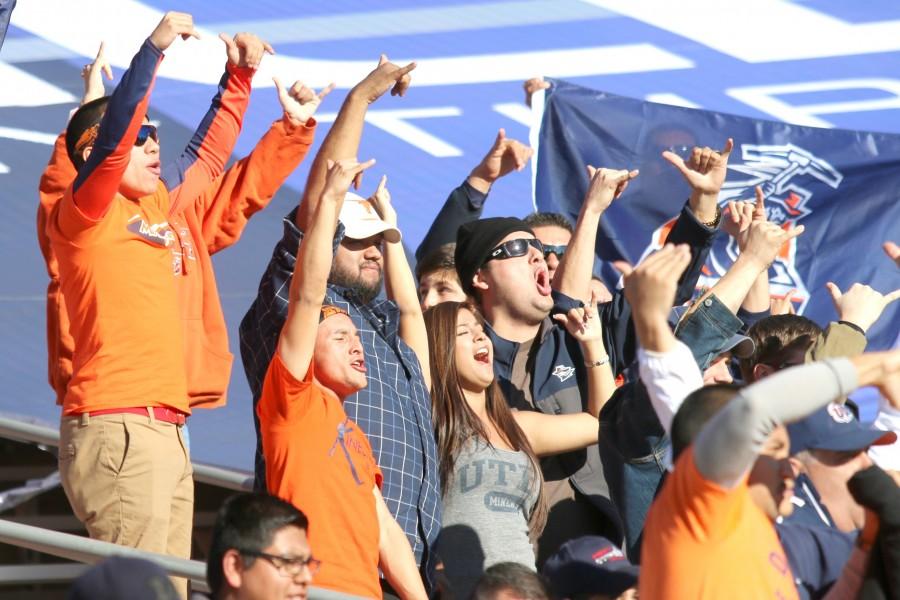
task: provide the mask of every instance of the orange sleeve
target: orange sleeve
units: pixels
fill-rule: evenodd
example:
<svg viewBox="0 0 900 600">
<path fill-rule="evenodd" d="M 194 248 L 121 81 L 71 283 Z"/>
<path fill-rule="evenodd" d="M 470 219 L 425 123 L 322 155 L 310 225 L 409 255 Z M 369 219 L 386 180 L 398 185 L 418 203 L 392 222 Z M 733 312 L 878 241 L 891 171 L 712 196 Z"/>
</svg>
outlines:
<svg viewBox="0 0 900 600">
<path fill-rule="evenodd" d="M 46 228 L 50 213 L 78 174 L 67 155 L 64 131 L 56 140 L 49 162 L 41 177 L 39 185 L 39 205 L 37 211 L 37 235 L 39 244 L 50 280 L 47 287 L 46 314 L 48 369 L 48 381 L 57 394 L 57 403 L 61 404 L 67 385 L 72 373 L 72 359 L 74 348 L 74 341 L 69 331 L 68 316 L 60 287 L 57 260 L 52 250 Z"/>
<path fill-rule="evenodd" d="M 258 414 L 261 421 L 265 421 L 271 425 L 287 425 L 304 416 L 309 411 L 313 376 L 313 368 L 311 364 L 306 377 L 302 381 L 295 378 L 289 371 L 277 351 L 273 357 L 266 375 L 258 407 Z"/>
<path fill-rule="evenodd" d="M 198 199 L 196 206 L 201 216 L 203 240 L 210 255 L 230 246 L 239 239 L 250 217 L 267 206 L 287 178 L 305 158 L 313 142 L 316 126 L 315 119 L 310 119 L 305 125 L 288 129 L 282 119 L 275 121 L 250 154 L 236 163 L 213 182 Z"/>
<path fill-rule="evenodd" d="M 80 216 L 83 227 L 102 220 L 118 192 L 122 177 L 130 161 L 131 151 L 147 110 L 157 71 L 164 54 L 147 38 L 111 95 L 105 112 L 100 122 L 97 137 L 92 146 L 92 150 L 84 165 L 80 168 L 72 186 L 71 200 L 77 208 L 76 216 Z"/>
<path fill-rule="evenodd" d="M 727 537 L 742 517 L 741 512 L 748 490 L 746 477 L 735 489 L 727 489 L 703 477 L 695 465 L 692 446 L 678 459 L 673 472 L 669 474 L 671 490 L 667 497 L 669 511 L 689 535 L 698 542 L 708 542 Z"/>
<path fill-rule="evenodd" d="M 195 198 L 222 173 L 235 145 L 242 126 L 244 114 L 249 103 L 252 79 L 255 69 L 235 66 L 229 62 L 209 108 L 183 152 L 175 161 L 165 166 L 161 174 L 172 199 L 173 212 L 182 212 L 186 206 L 190 206 Z"/>
<path fill-rule="evenodd" d="M 48 275 L 52 278 L 57 278 L 56 260 L 53 256 L 46 230 L 46 225 L 53 207 L 57 204 L 76 177 L 77 173 L 67 153 L 65 139 L 65 131 L 57 137 L 49 161 L 41 177 L 39 184 L 39 204 L 37 214 L 37 232 L 39 244 L 48 270 Z"/>
</svg>

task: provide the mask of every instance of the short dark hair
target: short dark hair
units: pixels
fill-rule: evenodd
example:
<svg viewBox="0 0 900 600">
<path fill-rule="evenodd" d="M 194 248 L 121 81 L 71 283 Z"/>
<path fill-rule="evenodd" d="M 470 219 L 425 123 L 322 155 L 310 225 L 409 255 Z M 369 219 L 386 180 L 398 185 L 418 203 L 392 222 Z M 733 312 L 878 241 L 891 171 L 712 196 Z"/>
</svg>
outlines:
<svg viewBox="0 0 900 600">
<path fill-rule="evenodd" d="M 537 227 L 555 226 L 564 229 L 570 233 L 574 233 L 574 228 L 570 220 L 564 215 L 560 213 L 542 212 L 530 213 L 523 221 L 533 229 Z"/>
<path fill-rule="evenodd" d="M 454 256 L 456 245 L 455 241 L 440 246 L 427 254 L 416 264 L 415 271 L 417 283 L 424 276 L 437 271 L 450 271 L 455 278 L 458 278 Z"/>
<path fill-rule="evenodd" d="M 760 320 L 750 327 L 747 334 L 753 341 L 755 345 L 753 355 L 740 361 L 742 376 L 745 381 L 750 382 L 754 381 L 753 372 L 754 367 L 759 364 L 766 364 L 777 368 L 785 359 L 787 354 L 795 350 L 806 351 L 823 332 L 822 328 L 810 319 L 799 315 L 785 314 L 766 317 Z"/>
<path fill-rule="evenodd" d="M 66 130 L 66 149 L 69 157 L 76 169 L 80 169 L 84 162 L 81 151 L 84 148 L 77 148 L 79 140 L 85 131 L 101 122 L 106 110 L 110 96 L 105 96 L 91 101 L 78 108 L 70 120 Z"/>
<path fill-rule="evenodd" d="M 532 569 L 524 565 L 513 562 L 502 562 L 489 567 L 480 578 L 472 595 L 473 600 L 492 600 L 500 592 L 504 590 L 512 590 L 518 598 L 526 600 L 549 600 L 551 596 L 546 580 Z"/>
<path fill-rule="evenodd" d="M 739 383 L 721 383 L 705 386 L 689 394 L 679 408 L 673 419 L 670 434 L 672 448 L 673 462 L 678 458 L 683 450 L 690 446 L 704 425 L 722 408 L 735 397 L 742 387 Z"/>
<path fill-rule="evenodd" d="M 307 518 L 301 511 L 288 502 L 264 493 L 241 493 L 230 497 L 224 502 L 218 513 L 213 531 L 207 565 L 207 581 L 213 596 L 217 597 L 224 584 L 224 576 L 222 566 L 223 557 L 228 550 L 261 551 L 270 545 L 276 533 L 285 527 L 292 526 L 308 532 L 309 524 Z M 254 558 L 250 556 L 244 556 L 245 563 L 248 567 L 253 564 Z"/>
</svg>

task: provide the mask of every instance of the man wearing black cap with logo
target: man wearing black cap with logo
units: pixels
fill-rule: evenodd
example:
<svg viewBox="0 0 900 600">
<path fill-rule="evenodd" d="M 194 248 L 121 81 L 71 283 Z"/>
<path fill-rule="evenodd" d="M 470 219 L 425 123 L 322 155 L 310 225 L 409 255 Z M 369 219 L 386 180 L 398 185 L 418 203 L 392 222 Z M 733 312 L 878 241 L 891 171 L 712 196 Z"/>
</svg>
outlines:
<svg viewBox="0 0 900 600">
<path fill-rule="evenodd" d="M 637 598 L 637 588 L 640 569 L 629 561 L 618 547 L 606 538 L 595 536 L 585 536 L 565 543 L 558 552 L 548 559 L 543 570 L 544 576 L 548 578 L 555 596 L 560 599 L 583 600 L 633 600 Z"/>
<path fill-rule="evenodd" d="M 551 285 L 541 243 L 527 225 L 517 218 L 490 218 L 464 224 L 458 230 L 455 260 L 463 290 L 477 300 L 487 322 L 486 328 L 494 347 L 495 374 L 509 404 L 517 409 L 538 410 L 550 414 L 582 412 L 588 369 L 610 362 L 613 373 L 619 374 L 633 361 L 636 344 L 629 307 L 621 293 L 616 293 L 612 301 L 598 306 L 608 358 L 597 363 L 585 363 L 576 341 L 549 318 L 551 311 L 564 312 L 588 298 L 599 217 L 638 173 L 589 168 L 590 182 L 573 239 Z M 596 445 L 588 449 L 543 459 L 544 492 L 551 506 L 547 524 L 538 543 L 538 566 L 566 540 L 590 533 L 621 541 L 623 533 L 618 513 L 611 501 Z M 724 180 L 727 155 L 697 149 L 707 159 L 680 165 L 693 191 L 669 235 L 668 242 L 688 244 L 691 250 L 690 266 L 679 284 L 678 302 L 690 298 L 721 216 L 715 199 Z"/>
</svg>

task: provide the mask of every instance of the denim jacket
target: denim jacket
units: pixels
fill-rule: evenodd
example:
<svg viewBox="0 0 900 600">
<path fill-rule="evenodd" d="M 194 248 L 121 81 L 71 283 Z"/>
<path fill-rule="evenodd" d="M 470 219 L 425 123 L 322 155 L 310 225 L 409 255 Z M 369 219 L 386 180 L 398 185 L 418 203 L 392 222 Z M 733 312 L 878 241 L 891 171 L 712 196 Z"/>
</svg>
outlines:
<svg viewBox="0 0 900 600">
<path fill-rule="evenodd" d="M 600 416 L 599 451 L 611 499 L 618 510 L 625 530 L 625 548 L 630 560 L 636 564 L 640 559 L 640 542 L 646 516 L 666 470 L 664 461 L 670 442 L 652 407 L 646 388 L 639 379 L 621 386 L 603 407 Z M 692 313 L 681 322 L 676 330 L 676 336 L 690 348 L 699 367 L 704 370 L 720 351 L 725 342 L 742 327 L 742 322 L 712 294 Z"/>
</svg>

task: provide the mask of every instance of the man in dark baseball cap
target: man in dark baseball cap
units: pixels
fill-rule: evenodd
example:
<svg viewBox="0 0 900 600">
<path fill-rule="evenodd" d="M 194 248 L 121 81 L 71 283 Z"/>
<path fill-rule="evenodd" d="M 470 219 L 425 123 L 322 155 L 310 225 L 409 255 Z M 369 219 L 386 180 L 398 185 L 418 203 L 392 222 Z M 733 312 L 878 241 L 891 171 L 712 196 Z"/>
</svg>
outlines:
<svg viewBox="0 0 900 600">
<path fill-rule="evenodd" d="M 890 444 L 897 440 L 897 435 L 893 432 L 880 430 L 868 425 L 861 424 L 849 407 L 842 403 L 831 403 L 804 419 L 789 425 L 792 461 L 797 469 L 809 478 L 827 510 L 826 518 L 830 519 L 830 525 L 840 530 L 849 532 L 859 529 L 864 521 L 864 508 L 853 499 L 847 487 L 847 482 L 857 472 L 872 465 L 867 453 L 870 446 Z M 799 501 L 794 504 L 815 505 L 814 499 L 805 497 L 803 487 L 799 485 L 795 493 Z"/>
<path fill-rule="evenodd" d="M 144 559 L 121 556 L 112 556 L 88 570 L 74 582 L 67 594 L 67 600 L 113 600 L 125 598 L 132 600 L 178 600 L 179 597 L 171 581 L 164 570 L 157 564 Z"/>
<path fill-rule="evenodd" d="M 543 575 L 549 579 L 553 591 L 556 597 L 577 600 L 588 598 L 595 600 L 624 600 L 636 597 L 639 567 L 631 564 L 620 549 L 606 538 L 597 536 L 585 536 L 565 543 L 558 552 L 548 559 L 543 569 Z"/>
<path fill-rule="evenodd" d="M 531 228 L 523 220 L 512 217 L 494 217 L 469 222 L 460 226 L 457 235 L 457 244 L 455 250 L 455 263 L 463 289 L 468 295 L 474 295 L 473 277 L 489 260 L 498 259 L 513 258 L 512 254 L 516 256 L 527 256 L 530 248 L 533 244 L 517 244 L 511 251 L 500 246 L 510 234 L 526 234 L 515 239 L 533 240 L 539 244 Z M 548 274 L 547 286 L 549 298 L 549 276 Z M 544 249 L 533 246 L 542 253 Z"/>
</svg>

